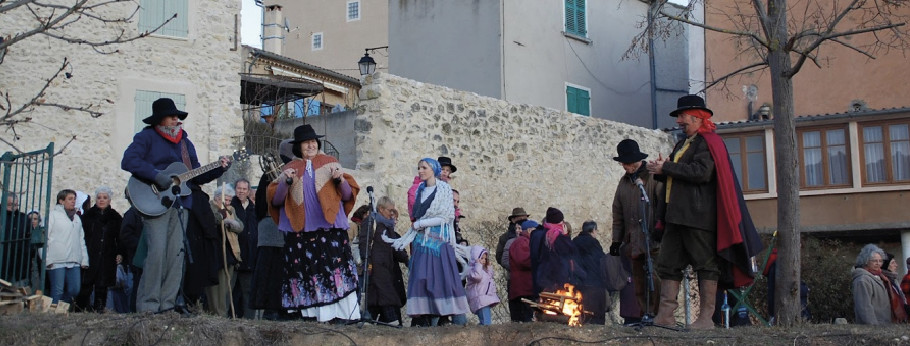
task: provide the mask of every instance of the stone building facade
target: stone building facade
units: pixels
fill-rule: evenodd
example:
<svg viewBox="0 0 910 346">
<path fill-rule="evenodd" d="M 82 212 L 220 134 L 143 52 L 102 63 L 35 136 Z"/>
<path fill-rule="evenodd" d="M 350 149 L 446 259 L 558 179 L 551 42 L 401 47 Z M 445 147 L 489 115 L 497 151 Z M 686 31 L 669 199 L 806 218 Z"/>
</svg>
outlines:
<svg viewBox="0 0 910 346">
<path fill-rule="evenodd" d="M 461 192 L 461 208 L 466 217 L 461 226 L 468 231 L 468 240 L 479 241 L 469 231 L 491 223 L 503 223 L 513 207 L 524 207 L 534 220 L 541 220 L 548 206 L 560 208 L 577 230 L 583 221 L 592 219 L 600 223 L 602 241 L 609 236 L 612 201 L 616 185 L 623 173 L 621 166 L 613 160 L 618 142 L 628 137 L 640 142 L 642 151 L 656 157 L 658 153 L 669 154 L 673 143 L 672 136 L 661 131 L 535 106 L 514 104 L 468 92 L 413 81 L 385 73 L 379 72 L 364 78 L 355 123 L 357 162 L 354 174 L 362 188 L 358 203 L 367 203 L 366 186 L 375 186 L 376 198 L 388 194 L 401 209 L 406 205 L 406 192 L 416 175 L 416 164 L 423 157 L 450 156 L 458 169 L 451 185 Z"/>
<path fill-rule="evenodd" d="M 54 161 L 53 192 L 68 188 L 92 193 L 98 186 L 108 185 L 116 192 L 113 201 L 114 207 L 123 212 L 128 206 L 121 193 L 129 175 L 119 168 L 122 154 L 142 125 L 141 120 L 151 114 L 150 102 L 159 96 L 178 96 L 178 107 L 190 113 L 184 125 L 196 147 L 200 162 L 205 164 L 233 151 L 238 137 L 243 131 L 239 98 L 241 78 L 236 72 L 242 63 L 235 21 L 239 24 L 240 2 L 220 0 L 216 1 L 174 1 L 186 7 L 175 9 L 184 33 L 159 32 L 137 40 L 104 48 L 118 53 L 101 55 L 85 45 L 68 44 L 39 34 L 10 47 L 0 67 L 1 90 L 9 92 L 13 105 L 19 105 L 29 100 L 66 58 L 72 63 L 66 71 L 71 77 L 57 79 L 45 95 L 47 102 L 80 106 L 94 105 L 93 109 L 104 114 L 96 119 L 82 113 L 40 106 L 28 114 L 32 122 L 16 126 L 17 140 L 8 131 L 0 135 L 25 152 L 40 149 L 53 140 L 59 150 L 71 137 L 76 137 Z M 129 23 L 124 24 L 92 25 L 84 18 L 67 29 L 70 36 L 92 38 L 116 37 L 122 28 L 125 36 L 134 36 L 145 30 L 141 28 L 145 13 L 141 8 Z M 34 19 L 24 6 L 4 14 L 0 29 L 3 35 L 24 31 L 34 26 Z M 99 7 L 95 14 L 106 17 L 129 17 L 136 9 L 137 1 Z M 8 145 L 0 143 L 0 152 L 11 150 Z"/>
</svg>

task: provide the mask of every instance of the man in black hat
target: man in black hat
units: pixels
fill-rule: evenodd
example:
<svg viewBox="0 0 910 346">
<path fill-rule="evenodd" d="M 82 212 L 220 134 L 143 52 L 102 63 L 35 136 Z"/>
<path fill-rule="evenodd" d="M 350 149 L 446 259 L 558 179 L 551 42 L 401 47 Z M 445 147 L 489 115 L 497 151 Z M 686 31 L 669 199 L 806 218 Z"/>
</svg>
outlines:
<svg viewBox="0 0 910 346">
<path fill-rule="evenodd" d="M 143 215 L 142 219 L 147 256 L 143 264 L 143 273 L 138 289 L 136 307 L 138 312 L 158 312 L 174 309 L 177 305 L 177 296 L 183 280 L 185 248 L 185 233 L 190 214 L 181 209 L 193 209 L 193 194 L 177 199 L 176 208 L 169 208 L 163 215 L 152 217 Z M 162 97 L 152 104 L 153 114 L 142 121 L 148 125 L 135 135 L 133 140 L 124 153 L 120 167 L 141 180 L 152 182 L 161 190 L 170 188 L 172 184 L 177 183 L 176 179 L 160 171 L 175 163 L 183 163 L 188 170 L 200 167 L 194 145 L 189 139 L 181 121 L 186 119 L 188 113 L 178 110 L 172 99 Z M 230 157 L 220 157 L 220 167 L 198 176 L 187 183 L 191 190 L 199 190 L 198 186 L 219 178 L 230 166 Z M 131 190 L 131 199 L 144 198 Z M 202 203 L 206 205 L 208 201 L 195 201 Z"/>
<path fill-rule="evenodd" d="M 730 287 L 740 287 L 751 284 L 754 277 L 749 259 L 763 249 L 744 203 L 740 188 L 722 138 L 714 132 L 716 125 L 711 122 L 712 111 L 706 107 L 703 99 L 695 94 L 679 98 L 677 109 L 670 113 L 686 136 L 684 140 L 679 141 L 669 157 L 661 157 L 647 163 L 647 169 L 657 180 L 665 182 L 664 197 L 666 208 L 663 219 L 666 225 L 656 271 L 661 280 L 659 311 L 654 321 L 658 325 L 675 325 L 674 312 L 678 305 L 676 297 L 685 267 L 690 264 L 698 275 L 700 302 L 699 318 L 689 327 L 696 329 L 714 329 L 713 316 L 718 282 L 722 278 L 729 282 Z"/>
<path fill-rule="evenodd" d="M 509 250 L 506 248 L 506 244 L 512 239 L 516 239 L 522 230 L 521 227 L 522 222 L 528 220 L 529 215 L 522 207 L 517 207 L 512 210 L 511 215 L 507 217 L 509 223 L 505 232 L 499 238 L 495 252 L 496 262 L 502 266 L 506 270 L 505 275 L 507 282 L 507 288 L 512 286 L 509 282 L 510 278 L 509 271 L 510 273 L 509 260 L 507 255 Z M 522 308 L 520 300 L 509 300 L 509 310 L 513 321 L 519 320 L 518 312 Z"/>
<path fill-rule="evenodd" d="M 653 267 L 647 268 L 647 251 L 656 260 L 659 243 L 654 240 L 650 240 L 650 252 L 646 244 L 647 239 L 641 227 L 643 204 L 642 191 L 639 187 L 639 183 L 647 194 L 648 202 L 645 213 L 648 231 L 656 233 L 659 213 L 663 198 L 659 192 L 663 190 L 663 183 L 653 179 L 653 175 L 646 170 L 646 159 L 648 155 L 640 151 L 638 143 L 631 139 L 623 139 L 617 146 L 617 156 L 612 159 L 620 163 L 625 173 L 619 182 L 613 199 L 612 210 L 613 225 L 612 232 L 612 242 L 609 255 L 616 256 L 622 255 L 630 260 L 632 265 L 632 275 L 636 298 L 641 309 L 641 314 L 652 317 L 656 314 L 659 292 L 659 280 Z M 648 292 L 646 268 L 651 270 L 651 276 L 655 285 L 655 292 Z"/>
</svg>

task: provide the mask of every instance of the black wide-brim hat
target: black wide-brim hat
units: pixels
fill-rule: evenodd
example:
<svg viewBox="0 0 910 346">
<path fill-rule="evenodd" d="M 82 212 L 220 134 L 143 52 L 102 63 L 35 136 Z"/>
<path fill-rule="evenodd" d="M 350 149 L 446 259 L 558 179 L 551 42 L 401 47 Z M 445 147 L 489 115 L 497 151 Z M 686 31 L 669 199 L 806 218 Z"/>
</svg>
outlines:
<svg viewBox="0 0 910 346">
<path fill-rule="evenodd" d="M 648 155 L 644 153 L 640 152 L 639 146 L 637 142 L 631 139 L 623 139 L 617 146 L 617 152 L 618 156 L 613 158 L 614 160 L 619 162 L 628 164 L 641 161 L 648 157 Z"/>
<path fill-rule="evenodd" d="M 451 173 L 455 173 L 457 171 L 457 167 L 453 164 L 451 158 L 443 156 L 439 156 L 437 160 L 439 163 L 441 167 L 446 166 L 452 167 L 451 168 Z"/>
<path fill-rule="evenodd" d="M 325 137 L 321 135 L 317 135 L 314 129 L 310 124 L 305 124 L 295 128 L 293 141 L 290 142 L 293 144 L 297 144 L 308 140 L 315 139 Z"/>
<path fill-rule="evenodd" d="M 178 110 L 173 100 L 169 98 L 160 98 L 152 103 L 153 114 L 150 116 L 142 120 L 144 123 L 155 126 L 159 124 L 163 118 L 176 115 L 181 120 L 185 120 L 188 114 L 187 112 Z"/>
<path fill-rule="evenodd" d="M 681 112 L 690 109 L 697 109 L 706 111 L 713 116 L 713 111 L 707 108 L 704 99 L 694 94 L 690 94 L 679 98 L 677 102 L 677 109 L 668 114 L 673 117 L 677 117 Z"/>
</svg>

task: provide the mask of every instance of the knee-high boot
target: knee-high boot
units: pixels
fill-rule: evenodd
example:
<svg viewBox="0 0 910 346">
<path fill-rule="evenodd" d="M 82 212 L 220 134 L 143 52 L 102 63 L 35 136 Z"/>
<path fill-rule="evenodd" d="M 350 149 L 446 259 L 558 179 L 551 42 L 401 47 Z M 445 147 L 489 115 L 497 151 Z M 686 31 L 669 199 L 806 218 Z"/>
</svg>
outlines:
<svg viewBox="0 0 910 346">
<path fill-rule="evenodd" d="M 676 324 L 674 313 L 678 305 L 677 297 L 680 286 L 680 281 L 662 279 L 660 285 L 660 301 L 657 315 L 654 320 L 655 324 L 667 326 L 675 326 Z"/>
<path fill-rule="evenodd" d="M 699 280 L 699 294 L 700 308 L 699 315 L 696 321 L 690 325 L 690 329 L 711 329 L 716 328 L 712 319 L 715 309 L 716 302 L 717 284 L 719 282 L 712 280 Z"/>
</svg>

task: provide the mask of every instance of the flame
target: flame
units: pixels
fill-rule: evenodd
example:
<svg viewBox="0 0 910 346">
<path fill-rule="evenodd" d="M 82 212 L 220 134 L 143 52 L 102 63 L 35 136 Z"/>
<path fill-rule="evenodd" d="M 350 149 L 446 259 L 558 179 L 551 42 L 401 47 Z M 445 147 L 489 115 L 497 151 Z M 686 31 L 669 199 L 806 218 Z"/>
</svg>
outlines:
<svg viewBox="0 0 910 346">
<path fill-rule="evenodd" d="M 540 301 L 541 305 L 545 314 L 554 315 L 560 313 L 569 317 L 568 322 L 568 326 L 580 326 L 580 318 L 583 312 L 582 295 L 580 291 L 576 291 L 573 285 L 566 283 L 563 290 L 558 290 L 552 294 L 541 294 Z"/>
</svg>

